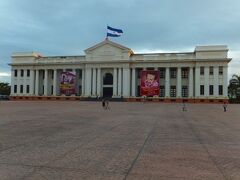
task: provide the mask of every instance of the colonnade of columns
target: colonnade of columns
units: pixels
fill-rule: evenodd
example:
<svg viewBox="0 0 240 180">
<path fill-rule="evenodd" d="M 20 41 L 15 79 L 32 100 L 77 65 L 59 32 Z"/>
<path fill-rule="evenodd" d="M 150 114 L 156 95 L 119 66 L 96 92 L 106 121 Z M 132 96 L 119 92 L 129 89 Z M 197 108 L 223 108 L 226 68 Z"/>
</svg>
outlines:
<svg viewBox="0 0 240 180">
<path fill-rule="evenodd" d="M 21 69 L 16 69 L 18 72 L 18 77 L 15 76 L 15 69 L 12 69 L 12 74 L 11 95 L 33 95 L 37 96 L 40 95 L 49 96 L 51 95 L 56 96 L 60 95 L 59 92 L 59 81 L 60 73 L 61 69 L 51 69 L 51 71 L 48 69 L 35 69 L 37 70 L 30 69 L 30 75 L 27 76 L 27 71 L 25 68 L 24 71 L 23 76 L 20 76 Z M 137 75 L 137 68 L 117 67 L 112 69 L 113 81 L 112 89 L 113 87 L 113 97 L 136 97 L 137 87 L 139 85 Z M 99 68 L 86 67 L 85 69 L 81 69 L 82 74 L 81 83 L 81 95 L 87 97 L 98 96 L 102 96 L 103 84 L 103 69 Z M 188 98 L 196 97 L 200 97 L 200 88 L 201 82 L 200 67 L 196 66 L 197 67 L 188 67 Z M 182 95 L 182 71 L 181 67 L 177 67 L 176 86 L 176 97 L 181 99 Z M 165 97 L 170 97 L 171 78 L 170 77 L 170 67 L 165 67 L 165 76 L 164 81 L 165 93 Z M 212 84 L 214 88 L 213 92 L 213 96 L 219 96 L 219 67 L 213 67 L 213 74 L 214 84 Z M 205 66 L 204 69 L 204 96 L 209 97 L 209 67 Z M 228 68 L 224 66 L 222 75 L 223 81 L 223 96 L 227 98 L 227 91 L 228 81 L 227 76 L 228 72 Z M 49 78 L 50 72 L 53 73 L 53 78 Z M 44 72 L 44 80 L 42 77 Z M 74 68 L 73 71 L 77 71 Z"/>
</svg>

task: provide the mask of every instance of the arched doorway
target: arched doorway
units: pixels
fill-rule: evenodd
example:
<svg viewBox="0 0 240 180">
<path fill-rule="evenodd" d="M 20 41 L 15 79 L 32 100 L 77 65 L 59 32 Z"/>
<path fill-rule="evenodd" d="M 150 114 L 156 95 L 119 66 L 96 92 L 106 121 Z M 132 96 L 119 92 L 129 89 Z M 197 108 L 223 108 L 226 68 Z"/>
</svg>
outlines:
<svg viewBox="0 0 240 180">
<path fill-rule="evenodd" d="M 103 77 L 103 97 L 112 97 L 113 93 L 113 75 L 110 73 L 106 73 Z"/>
</svg>

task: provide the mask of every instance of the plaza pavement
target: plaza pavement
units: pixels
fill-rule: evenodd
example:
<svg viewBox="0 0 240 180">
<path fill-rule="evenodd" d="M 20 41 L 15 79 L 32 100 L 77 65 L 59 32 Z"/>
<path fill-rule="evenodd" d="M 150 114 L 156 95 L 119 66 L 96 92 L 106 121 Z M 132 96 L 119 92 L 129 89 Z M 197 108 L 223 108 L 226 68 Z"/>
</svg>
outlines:
<svg viewBox="0 0 240 180">
<path fill-rule="evenodd" d="M 188 111 L 182 112 L 182 104 L 154 103 L 140 103 L 110 102 L 110 110 L 103 110 L 100 102 L 94 102 L 38 101 L 0 101 L 0 180 L 74 180 L 88 179 L 137 180 L 147 179 L 162 180 L 236 180 L 240 180 L 240 105 L 228 105 L 228 111 L 224 113 L 222 104 L 186 104 Z"/>
</svg>

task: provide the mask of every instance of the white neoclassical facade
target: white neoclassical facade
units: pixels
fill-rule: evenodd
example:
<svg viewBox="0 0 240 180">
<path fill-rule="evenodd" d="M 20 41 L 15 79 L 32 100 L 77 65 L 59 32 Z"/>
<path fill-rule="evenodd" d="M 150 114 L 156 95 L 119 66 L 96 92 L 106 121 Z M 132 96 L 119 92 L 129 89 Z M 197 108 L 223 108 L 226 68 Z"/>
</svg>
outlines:
<svg viewBox="0 0 240 180">
<path fill-rule="evenodd" d="M 208 46 L 196 46 L 195 52 L 173 53 L 156 53 L 136 54 L 130 49 L 107 39 L 85 50 L 85 55 L 79 56 L 42 56 L 41 54 L 32 52 L 28 53 L 12 53 L 11 74 L 11 95 L 12 99 L 62 99 L 67 98 L 78 99 L 102 97 L 106 95 L 116 98 L 131 100 L 141 99 L 140 90 L 140 74 L 141 70 L 158 70 L 160 77 L 160 92 L 158 97 L 152 98 L 157 101 L 182 101 L 183 99 L 190 102 L 220 102 L 227 101 L 228 97 L 227 87 L 228 85 L 228 64 L 231 60 L 228 56 L 228 49 L 226 45 Z M 66 97 L 60 93 L 60 74 L 65 71 L 75 72 L 76 76 L 76 94 Z"/>
</svg>

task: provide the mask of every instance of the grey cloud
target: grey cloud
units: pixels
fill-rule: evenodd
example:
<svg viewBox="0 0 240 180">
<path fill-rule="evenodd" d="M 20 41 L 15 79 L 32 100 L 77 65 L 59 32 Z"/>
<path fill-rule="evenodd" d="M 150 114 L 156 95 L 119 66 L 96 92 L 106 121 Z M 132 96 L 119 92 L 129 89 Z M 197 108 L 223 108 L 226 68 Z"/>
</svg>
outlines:
<svg viewBox="0 0 240 180">
<path fill-rule="evenodd" d="M 123 36 L 112 40 L 122 44 L 137 51 L 144 49 L 150 49 L 154 50 L 163 49 L 175 51 L 180 51 L 186 49 L 193 48 L 197 45 L 218 44 L 225 44 L 229 46 L 230 50 L 239 50 L 240 44 L 240 24 L 239 26 L 240 13 L 238 9 L 240 5 L 239 0 L 180 0 L 130 0 L 126 1 L 118 0 L 104 0 L 100 1 L 96 0 L 81 1 L 77 0 L 41 0 L 36 1 L 28 0 L 4 0 L 0 2 L 1 13 L 0 14 L 1 25 L 0 23 L 0 64 L 10 62 L 10 56 L 11 52 L 20 51 L 38 51 L 46 55 L 60 55 L 83 54 L 83 50 L 100 41 L 104 40 L 106 33 L 106 26 L 110 25 L 117 28 L 122 28 L 124 32 Z M 4 66 L 4 69 L 9 71 L 9 67 Z"/>
</svg>

